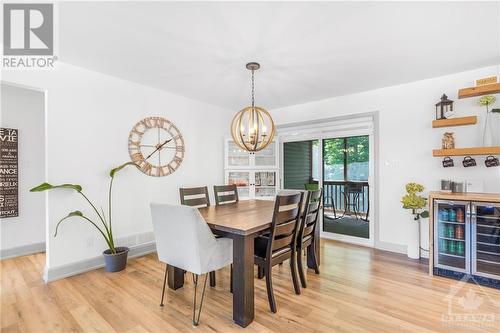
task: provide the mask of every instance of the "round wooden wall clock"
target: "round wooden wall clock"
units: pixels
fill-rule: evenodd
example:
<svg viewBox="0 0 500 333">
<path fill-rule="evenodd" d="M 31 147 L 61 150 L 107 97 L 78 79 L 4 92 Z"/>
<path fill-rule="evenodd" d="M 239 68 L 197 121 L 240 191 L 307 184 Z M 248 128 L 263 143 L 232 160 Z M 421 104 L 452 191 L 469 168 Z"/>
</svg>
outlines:
<svg viewBox="0 0 500 333">
<path fill-rule="evenodd" d="M 128 143 L 130 156 L 133 162 L 139 166 L 141 171 L 147 175 L 151 176 L 160 177 L 170 175 L 178 169 L 184 158 L 185 149 L 183 137 L 179 130 L 173 123 L 166 119 L 161 117 L 148 117 L 138 122 L 133 128 L 130 133 Z"/>
</svg>

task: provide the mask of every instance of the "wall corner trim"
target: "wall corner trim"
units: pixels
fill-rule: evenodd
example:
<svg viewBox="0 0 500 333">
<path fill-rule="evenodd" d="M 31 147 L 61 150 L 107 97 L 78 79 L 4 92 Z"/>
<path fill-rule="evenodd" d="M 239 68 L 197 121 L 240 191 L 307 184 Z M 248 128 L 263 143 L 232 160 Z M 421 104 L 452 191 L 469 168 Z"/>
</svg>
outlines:
<svg viewBox="0 0 500 333">
<path fill-rule="evenodd" d="M 55 267 L 45 267 L 43 278 L 46 283 L 72 276 L 89 271 L 104 267 L 104 259 L 101 255 L 96 257 L 90 258 L 75 262 Z M 150 242 L 129 247 L 128 259 L 129 258 L 139 257 L 156 251 L 156 243 L 154 242 Z"/>
<path fill-rule="evenodd" d="M 23 256 L 36 253 L 45 252 L 46 248 L 46 243 L 44 242 L 39 242 L 41 243 L 37 243 L 25 245 L 22 246 L 5 249 L 0 250 L 0 258 L 1 260 Z"/>
</svg>

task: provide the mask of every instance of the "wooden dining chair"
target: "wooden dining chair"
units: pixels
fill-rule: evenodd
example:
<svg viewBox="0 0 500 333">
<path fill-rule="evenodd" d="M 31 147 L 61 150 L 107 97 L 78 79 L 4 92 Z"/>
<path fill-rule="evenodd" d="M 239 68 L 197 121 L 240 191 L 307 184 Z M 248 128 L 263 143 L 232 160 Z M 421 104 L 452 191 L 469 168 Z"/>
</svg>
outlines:
<svg viewBox="0 0 500 333">
<path fill-rule="evenodd" d="M 184 205 L 199 208 L 210 207 L 210 200 L 207 186 L 202 187 L 184 188 L 179 188 L 181 204 Z M 216 277 L 215 272 L 210 272 L 210 284 L 211 288 L 216 286 Z"/>
<path fill-rule="evenodd" d="M 296 251 L 297 251 L 298 270 L 302 287 L 305 288 L 307 287 L 303 265 L 303 261 L 302 254 L 304 249 L 308 249 L 310 256 L 312 256 L 314 269 L 316 274 L 319 274 L 319 266 L 316 254 L 316 237 L 315 232 L 318 224 L 320 207 L 322 195 L 322 188 L 314 191 L 308 191 L 305 202 L 305 211 L 303 215 L 298 234 L 297 239 Z"/>
<path fill-rule="evenodd" d="M 201 208 L 210 206 L 210 202 L 208 190 L 208 186 L 204 186 L 205 187 L 181 188 L 179 189 L 180 195 L 181 204 L 193 207 Z"/>
<path fill-rule="evenodd" d="M 224 185 L 214 186 L 214 192 L 216 204 L 218 206 L 223 204 L 234 203 L 239 201 L 237 187 L 234 183 L 233 185 Z"/>
<path fill-rule="evenodd" d="M 278 195 L 276 198 L 270 234 L 260 236 L 255 238 L 254 255 L 254 261 L 258 268 L 258 276 L 260 279 L 265 276 L 268 297 L 270 308 L 273 313 L 277 312 L 272 283 L 272 267 L 279 264 L 290 258 L 290 266 L 293 286 L 296 294 L 300 294 L 300 286 L 297 278 L 296 263 L 296 238 L 300 225 L 301 208 L 304 195 L 302 192 L 289 195 Z"/>
</svg>

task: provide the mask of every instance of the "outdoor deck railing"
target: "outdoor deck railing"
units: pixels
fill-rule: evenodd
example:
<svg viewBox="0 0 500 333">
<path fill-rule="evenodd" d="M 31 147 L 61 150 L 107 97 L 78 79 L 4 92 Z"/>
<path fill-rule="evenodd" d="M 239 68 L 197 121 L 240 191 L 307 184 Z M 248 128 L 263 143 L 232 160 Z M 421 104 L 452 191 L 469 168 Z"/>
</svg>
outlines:
<svg viewBox="0 0 500 333">
<path fill-rule="evenodd" d="M 359 197 L 357 201 L 357 211 L 365 216 L 369 211 L 369 187 L 368 182 L 358 182 L 336 181 L 323 181 L 324 199 L 324 208 L 326 212 L 335 210 L 340 216 L 346 209 L 346 199 L 344 194 L 346 189 L 346 185 L 350 183 L 361 185 L 361 192 L 359 193 Z M 355 195 L 351 193 L 349 197 L 350 204 L 355 203 Z M 351 205 L 349 211 L 353 210 Z"/>
</svg>

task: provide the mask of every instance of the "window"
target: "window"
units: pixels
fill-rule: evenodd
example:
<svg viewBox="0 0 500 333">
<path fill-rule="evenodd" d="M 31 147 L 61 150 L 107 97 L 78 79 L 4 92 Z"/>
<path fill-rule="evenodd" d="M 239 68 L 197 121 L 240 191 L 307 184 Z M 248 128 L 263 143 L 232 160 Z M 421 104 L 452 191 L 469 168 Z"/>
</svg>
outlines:
<svg viewBox="0 0 500 333">
<path fill-rule="evenodd" d="M 346 140 L 347 154 L 347 158 L 345 161 L 345 167 L 347 171 L 347 175 L 346 180 L 353 181 L 367 181 L 369 172 L 369 143 L 368 136 L 358 136 L 356 137 L 343 138 Z"/>
<path fill-rule="evenodd" d="M 328 139 L 324 140 L 323 154 L 324 164 L 324 180 L 331 181 L 367 181 L 369 172 L 369 143 L 368 136 L 357 136 L 353 137 Z"/>
</svg>

